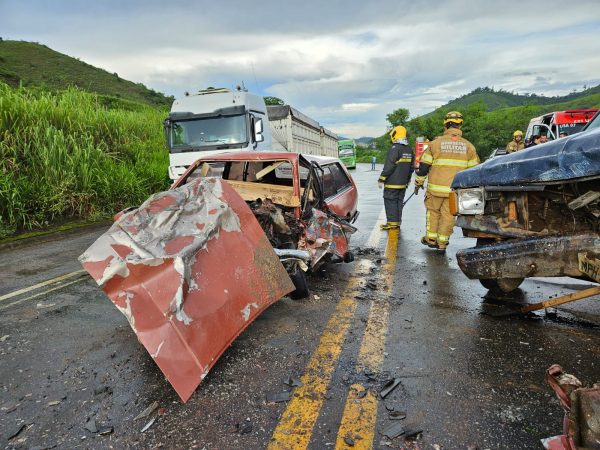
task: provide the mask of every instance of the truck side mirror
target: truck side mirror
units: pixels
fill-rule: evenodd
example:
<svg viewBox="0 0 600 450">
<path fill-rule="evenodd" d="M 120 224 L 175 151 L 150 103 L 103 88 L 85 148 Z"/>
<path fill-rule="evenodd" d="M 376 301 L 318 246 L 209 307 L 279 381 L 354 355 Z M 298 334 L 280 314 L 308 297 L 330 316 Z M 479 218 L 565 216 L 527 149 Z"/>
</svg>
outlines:
<svg viewBox="0 0 600 450">
<path fill-rule="evenodd" d="M 254 138 L 256 142 L 262 142 L 264 141 L 263 130 L 263 122 L 261 118 L 255 118 L 254 121 Z"/>
<path fill-rule="evenodd" d="M 165 144 L 168 150 L 170 147 L 170 138 L 171 122 L 168 118 L 163 122 L 164 134 Z"/>
</svg>

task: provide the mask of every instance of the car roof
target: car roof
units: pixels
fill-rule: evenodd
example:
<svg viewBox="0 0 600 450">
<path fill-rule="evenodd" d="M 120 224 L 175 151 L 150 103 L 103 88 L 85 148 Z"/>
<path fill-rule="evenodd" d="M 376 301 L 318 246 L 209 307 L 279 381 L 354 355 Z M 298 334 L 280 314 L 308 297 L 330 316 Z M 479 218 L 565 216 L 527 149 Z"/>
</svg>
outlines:
<svg viewBox="0 0 600 450">
<path fill-rule="evenodd" d="M 291 152 L 249 151 L 239 151 L 235 152 L 224 152 L 224 153 L 202 156 L 197 160 L 212 161 L 259 161 L 263 160 L 267 161 L 272 160 L 288 160 L 293 163 L 296 163 L 301 157 L 309 162 L 315 162 L 320 165 L 328 164 L 332 163 L 339 162 L 338 158 L 314 155 L 302 154 Z"/>
</svg>

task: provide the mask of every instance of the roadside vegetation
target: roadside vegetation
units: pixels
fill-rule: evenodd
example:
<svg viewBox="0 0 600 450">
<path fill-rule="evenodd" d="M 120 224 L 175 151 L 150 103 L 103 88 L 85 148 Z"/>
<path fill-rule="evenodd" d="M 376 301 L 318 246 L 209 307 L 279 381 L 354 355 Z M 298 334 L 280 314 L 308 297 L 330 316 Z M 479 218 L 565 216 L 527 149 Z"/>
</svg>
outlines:
<svg viewBox="0 0 600 450">
<path fill-rule="evenodd" d="M 110 216 L 125 207 L 139 204 L 151 194 L 168 186 L 167 178 L 168 154 L 164 148 L 162 132 L 162 122 L 167 113 L 166 109 L 149 106 L 108 96 L 100 96 L 73 88 L 57 93 L 41 89 L 20 87 L 15 89 L 0 81 L 0 239 L 13 234 L 72 220 L 92 220 Z"/>
</svg>

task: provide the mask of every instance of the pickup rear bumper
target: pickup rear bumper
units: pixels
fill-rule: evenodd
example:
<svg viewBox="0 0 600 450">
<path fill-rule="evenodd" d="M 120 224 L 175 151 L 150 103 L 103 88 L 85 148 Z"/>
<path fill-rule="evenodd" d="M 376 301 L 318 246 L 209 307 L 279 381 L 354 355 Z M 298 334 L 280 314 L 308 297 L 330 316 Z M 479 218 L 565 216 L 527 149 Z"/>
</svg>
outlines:
<svg viewBox="0 0 600 450">
<path fill-rule="evenodd" d="M 593 233 L 572 235 L 519 238 L 463 250 L 457 252 L 457 260 L 460 267 L 466 276 L 472 279 L 485 279 L 572 276 L 579 277 L 583 276 L 579 269 L 578 253 L 584 251 L 596 253 L 600 250 L 600 235 Z"/>
</svg>

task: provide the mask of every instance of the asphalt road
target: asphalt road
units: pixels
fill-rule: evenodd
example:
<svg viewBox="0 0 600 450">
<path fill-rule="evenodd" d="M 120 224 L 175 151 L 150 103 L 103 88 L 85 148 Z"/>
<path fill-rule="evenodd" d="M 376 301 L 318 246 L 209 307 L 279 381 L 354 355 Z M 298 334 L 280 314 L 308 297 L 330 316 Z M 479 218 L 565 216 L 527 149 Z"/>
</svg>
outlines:
<svg viewBox="0 0 600 450">
<path fill-rule="evenodd" d="M 181 402 L 119 312 L 81 268 L 76 259 L 105 228 L 88 229 L 0 249 L 0 442 L 1 448 L 196 448 L 200 449 L 375 448 L 515 449 L 541 448 L 540 439 L 561 432 L 562 411 L 544 380 L 545 369 L 556 362 L 588 384 L 600 380 L 600 306 L 596 297 L 528 318 L 513 316 L 496 317 L 502 302 L 531 303 L 584 288 L 588 284 L 569 280 L 527 280 L 516 294 L 500 299 L 491 297 L 478 282 L 466 279 L 455 264 L 456 249 L 474 245 L 456 230 L 446 255 L 440 255 L 418 243 L 424 227 L 423 194 L 408 202 L 400 233 L 378 231 L 383 201 L 375 183 L 378 173 L 361 164 L 353 174 L 360 191 L 358 231 L 352 238 L 357 257 L 355 263 L 330 266 L 310 278 L 313 296 L 300 302 L 284 298 L 263 313 L 227 350 L 186 405 Z M 379 393 L 391 378 L 399 383 L 383 400 Z M 271 395 L 292 391 L 288 402 L 269 402 Z M 384 436 L 393 425 L 405 432 L 395 439 Z M 158 406 L 148 417 L 134 419 L 155 401 Z M 302 385 L 291 387 L 283 382 L 292 377 Z M 414 439 L 404 439 L 411 432 L 418 432 Z"/>
</svg>

